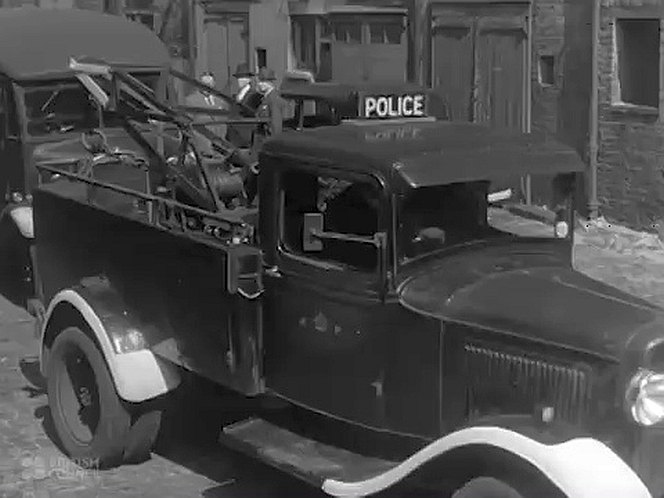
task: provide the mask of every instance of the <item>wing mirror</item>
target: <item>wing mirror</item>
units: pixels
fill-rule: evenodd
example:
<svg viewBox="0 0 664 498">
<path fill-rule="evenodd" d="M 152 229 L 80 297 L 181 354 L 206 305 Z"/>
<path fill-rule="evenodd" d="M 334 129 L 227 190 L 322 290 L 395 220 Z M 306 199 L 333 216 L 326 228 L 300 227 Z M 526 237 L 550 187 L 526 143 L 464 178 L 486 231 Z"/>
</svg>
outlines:
<svg viewBox="0 0 664 498">
<path fill-rule="evenodd" d="M 302 243 L 304 252 L 319 252 L 323 250 L 323 239 L 344 241 L 372 245 L 376 247 L 382 255 L 387 246 L 387 241 L 386 234 L 382 232 L 375 233 L 373 236 L 361 236 L 357 235 L 324 231 L 324 215 L 321 213 L 305 213 L 303 220 L 303 236 Z"/>
<path fill-rule="evenodd" d="M 323 249 L 323 239 L 338 240 L 349 242 L 364 244 L 368 244 L 374 246 L 378 252 L 378 264 L 377 273 L 379 284 L 379 294 L 382 300 L 384 300 L 390 283 L 389 268 L 388 238 L 386 232 L 378 232 L 369 237 L 331 232 L 324 232 L 324 215 L 321 213 L 305 213 L 303 219 L 303 232 L 302 245 L 304 252 L 321 252 Z"/>
<path fill-rule="evenodd" d="M 323 233 L 324 225 L 324 215 L 321 213 L 305 213 L 303 221 L 303 237 L 302 244 L 304 252 L 319 252 L 323 250 L 323 245 L 322 240 L 318 237 L 316 235 Z"/>
</svg>

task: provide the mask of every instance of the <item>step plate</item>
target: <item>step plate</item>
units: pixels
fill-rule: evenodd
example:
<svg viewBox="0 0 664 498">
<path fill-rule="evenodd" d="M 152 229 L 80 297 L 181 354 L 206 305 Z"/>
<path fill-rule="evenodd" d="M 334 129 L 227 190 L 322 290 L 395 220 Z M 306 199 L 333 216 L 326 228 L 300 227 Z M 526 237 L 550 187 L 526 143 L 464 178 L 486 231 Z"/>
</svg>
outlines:
<svg viewBox="0 0 664 498">
<path fill-rule="evenodd" d="M 398 465 L 398 463 L 363 456 L 306 438 L 260 419 L 252 418 L 223 428 L 220 438 L 220 442 L 319 487 L 328 479 L 350 482 L 361 481 L 377 476 Z"/>
</svg>

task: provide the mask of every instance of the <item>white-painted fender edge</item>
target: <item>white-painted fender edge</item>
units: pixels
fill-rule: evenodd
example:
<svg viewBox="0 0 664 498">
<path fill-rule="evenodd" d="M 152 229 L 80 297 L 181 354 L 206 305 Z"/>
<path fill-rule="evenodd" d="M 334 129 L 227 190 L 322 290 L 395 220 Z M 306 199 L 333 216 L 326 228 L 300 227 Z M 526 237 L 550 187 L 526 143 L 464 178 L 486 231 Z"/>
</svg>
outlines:
<svg viewBox="0 0 664 498">
<path fill-rule="evenodd" d="M 403 479 L 427 462 L 453 449 L 468 445 L 479 444 L 489 445 L 506 450 L 518 457 L 534 465 L 549 479 L 571 498 L 653 498 L 646 486 L 626 463 L 604 444 L 592 438 L 579 438 L 555 445 L 545 445 L 516 432 L 498 427 L 471 427 L 448 435 L 432 443 L 389 471 L 364 481 L 354 482 L 345 482 L 329 479 L 324 482 L 322 488 L 327 494 L 338 497 L 359 497 L 371 495 L 386 489 Z M 440 474 L 444 473 L 446 469 L 441 469 Z"/>
<path fill-rule="evenodd" d="M 9 209 L 9 215 L 19 230 L 22 236 L 29 239 L 34 239 L 34 231 L 33 210 L 32 206 L 17 206 Z"/>
<path fill-rule="evenodd" d="M 123 399 L 130 402 L 139 402 L 151 399 L 172 390 L 178 386 L 181 379 L 176 367 L 157 357 L 149 350 L 142 350 L 120 354 L 116 353 L 101 321 L 92 308 L 82 296 L 73 290 L 69 289 L 60 292 L 51 300 L 42 325 L 40 351 L 40 364 L 44 375 L 44 360 L 45 346 L 43 342 L 46 328 L 57 305 L 63 302 L 67 302 L 76 308 L 95 334 L 115 385 L 118 395 Z"/>
</svg>

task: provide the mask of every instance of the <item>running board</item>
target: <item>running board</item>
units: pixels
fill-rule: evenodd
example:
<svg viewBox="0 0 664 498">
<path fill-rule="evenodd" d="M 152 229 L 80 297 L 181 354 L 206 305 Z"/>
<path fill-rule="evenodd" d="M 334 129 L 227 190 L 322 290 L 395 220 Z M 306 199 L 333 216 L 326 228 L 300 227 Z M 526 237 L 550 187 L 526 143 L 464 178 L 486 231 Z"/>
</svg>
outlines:
<svg viewBox="0 0 664 498">
<path fill-rule="evenodd" d="M 220 437 L 220 442 L 249 456 L 316 486 L 320 488 L 327 478 L 346 482 L 362 481 L 377 476 L 398 465 L 398 463 L 363 456 L 346 450 L 323 444 L 317 441 L 306 438 L 258 418 L 252 418 L 224 427 Z"/>
</svg>

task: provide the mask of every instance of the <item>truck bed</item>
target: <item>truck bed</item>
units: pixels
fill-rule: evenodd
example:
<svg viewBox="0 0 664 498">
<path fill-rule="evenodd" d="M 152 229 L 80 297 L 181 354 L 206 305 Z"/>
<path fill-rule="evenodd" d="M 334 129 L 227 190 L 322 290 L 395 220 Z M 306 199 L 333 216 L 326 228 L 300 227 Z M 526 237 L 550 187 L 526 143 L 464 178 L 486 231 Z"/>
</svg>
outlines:
<svg viewBox="0 0 664 498">
<path fill-rule="evenodd" d="M 49 184 L 44 184 L 40 188 L 57 196 L 81 203 L 91 204 L 109 213 L 144 223 L 150 223 L 149 215 L 146 202 L 141 202 L 140 198 L 128 193 L 123 193 L 77 181 L 60 181 Z M 238 224 L 245 223 L 255 226 L 258 221 L 258 207 L 238 207 L 231 210 L 226 210 L 221 213 L 229 222 Z M 124 177 L 122 182 L 113 181 L 113 185 L 144 194 L 148 192 L 141 178 L 136 179 Z"/>
<path fill-rule="evenodd" d="M 34 219 L 37 238 L 37 263 L 43 285 L 46 305 L 59 290 L 81 286 L 82 282 L 100 277 L 124 305 L 122 312 L 133 318 L 155 354 L 219 383 L 247 394 L 255 393 L 259 389 L 261 370 L 257 348 L 261 346 L 260 302 L 245 305 L 228 292 L 226 279 L 230 255 L 245 252 L 261 253 L 258 248 L 250 244 L 230 245 L 202 231 L 183 231 L 180 226 L 167 226 L 150 219 L 148 205 L 136 196 L 106 190 L 77 181 L 62 179 L 42 186 L 34 191 Z M 223 216 L 231 223 L 241 223 L 248 217 L 256 217 L 256 209 L 231 211 Z"/>
</svg>

